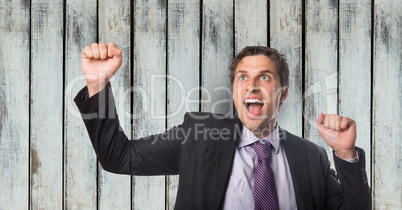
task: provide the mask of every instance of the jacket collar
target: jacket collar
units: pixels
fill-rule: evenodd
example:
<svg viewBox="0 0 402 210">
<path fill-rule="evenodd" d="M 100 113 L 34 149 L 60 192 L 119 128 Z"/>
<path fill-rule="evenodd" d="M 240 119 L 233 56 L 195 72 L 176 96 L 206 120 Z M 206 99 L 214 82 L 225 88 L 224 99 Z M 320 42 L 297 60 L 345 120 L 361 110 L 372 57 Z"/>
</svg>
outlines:
<svg viewBox="0 0 402 210">
<path fill-rule="evenodd" d="M 216 181 L 217 179 L 216 186 L 217 194 L 216 198 L 215 203 L 217 207 L 216 209 L 222 209 L 225 195 L 231 173 L 234 158 L 235 150 L 237 144 L 241 137 L 242 129 L 242 125 L 241 121 L 237 118 L 235 118 L 232 124 L 230 124 L 226 127 L 231 133 L 233 140 L 223 140 L 217 141 L 217 158 Z"/>
<path fill-rule="evenodd" d="M 270 143 L 274 149 L 273 151 L 278 154 L 280 147 L 280 143 L 279 126 L 275 126 L 274 130 L 267 136 L 265 138 L 261 139 L 254 135 L 253 132 L 243 125 L 242 128 L 242 132 L 241 137 L 236 145 L 237 150 L 238 149 L 242 147 L 250 145 L 256 142 L 262 141 L 266 141 Z"/>
</svg>

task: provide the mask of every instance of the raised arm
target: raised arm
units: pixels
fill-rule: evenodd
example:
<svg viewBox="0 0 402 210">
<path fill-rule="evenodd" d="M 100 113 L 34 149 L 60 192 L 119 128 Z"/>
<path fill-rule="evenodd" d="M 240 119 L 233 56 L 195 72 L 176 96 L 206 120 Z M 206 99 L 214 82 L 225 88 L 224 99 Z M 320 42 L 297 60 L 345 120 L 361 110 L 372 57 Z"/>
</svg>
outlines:
<svg viewBox="0 0 402 210">
<path fill-rule="evenodd" d="M 87 82 L 87 87 L 82 89 L 77 95 L 74 100 L 80 112 L 83 119 L 94 149 L 97 155 L 99 161 L 104 169 L 114 173 L 140 175 L 165 175 L 178 173 L 178 166 L 181 143 L 184 139 L 182 130 L 182 126 L 175 127 L 163 134 L 149 136 L 136 140 L 130 140 L 124 133 L 120 126 L 113 95 L 109 81 L 112 76 L 116 73 L 122 62 L 122 50 L 117 47 L 113 42 L 108 45 L 101 43 L 99 44 L 95 43 L 90 46 L 85 47 L 82 53 L 82 70 Z"/>
<path fill-rule="evenodd" d="M 369 187 L 365 167 L 365 154 L 363 150 L 355 146 L 356 136 L 356 125 L 355 121 L 349 118 L 332 114 L 320 114 L 316 122 L 319 133 L 326 143 L 333 149 L 335 166 L 337 170 L 338 178 L 341 184 L 341 191 L 339 191 L 339 187 L 338 180 L 334 179 L 335 176 L 331 175 L 327 180 L 326 195 L 326 208 L 331 209 L 371 209 L 372 203 L 371 191 Z M 334 172 L 329 170 L 331 174 Z"/>
</svg>

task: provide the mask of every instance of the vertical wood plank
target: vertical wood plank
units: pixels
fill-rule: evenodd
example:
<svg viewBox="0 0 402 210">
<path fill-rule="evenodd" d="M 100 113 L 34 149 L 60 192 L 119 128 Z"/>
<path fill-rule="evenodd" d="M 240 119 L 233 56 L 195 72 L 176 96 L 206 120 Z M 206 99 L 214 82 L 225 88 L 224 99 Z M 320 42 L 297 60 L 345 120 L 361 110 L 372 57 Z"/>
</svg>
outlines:
<svg viewBox="0 0 402 210">
<path fill-rule="evenodd" d="M 246 46 L 250 46 L 259 45 L 267 46 L 268 42 L 268 1 L 264 0 L 248 0 L 250 1 L 235 0 L 235 55 Z"/>
<path fill-rule="evenodd" d="M 30 6 L 29 2 L 15 1 L 0 1 L 0 29 L 1 33 L 0 44 L 0 166 L 1 170 L 0 175 L 0 188 L 2 192 L 0 196 L 0 209 L 28 209 L 29 159 L 29 55 L 29 38 L 30 28 L 29 24 Z"/>
<path fill-rule="evenodd" d="M 286 56 L 289 66 L 290 75 L 289 82 L 289 95 L 281 106 L 278 121 L 280 126 L 293 133 L 301 137 L 303 132 L 302 123 L 303 101 L 302 94 L 302 46 L 302 0 L 289 0 L 285 1 L 281 0 L 270 0 L 270 19 L 270 45 Z"/>
<path fill-rule="evenodd" d="M 338 0 L 312 0 L 306 2 L 306 16 L 305 63 L 305 71 L 304 118 L 305 122 L 304 133 L 304 137 L 316 143 L 326 149 L 331 160 L 332 156 L 329 148 L 319 135 L 315 126 L 315 121 L 320 112 L 337 114 L 337 91 L 338 75 L 337 71 L 338 31 Z"/>
<path fill-rule="evenodd" d="M 168 76 L 167 85 L 167 124 L 168 128 L 182 123 L 183 119 L 184 113 L 190 111 L 199 111 L 199 91 L 200 43 L 200 1 L 194 0 L 176 0 L 174 1 L 168 1 L 168 61 L 167 72 Z M 173 209 L 175 203 L 178 183 L 178 176 L 169 176 L 167 186 L 168 198 L 167 209 Z"/>
<path fill-rule="evenodd" d="M 165 130 L 166 96 L 166 80 L 165 76 L 166 72 L 166 5 L 165 1 L 151 0 L 141 0 L 135 2 L 134 9 L 134 68 L 133 111 L 133 116 L 134 120 L 133 131 L 135 139 L 157 133 L 161 133 Z M 165 209 L 165 177 L 143 177 L 135 176 L 133 179 L 133 209 Z"/>
<path fill-rule="evenodd" d="M 228 116 L 233 116 L 233 102 L 231 98 L 232 92 L 230 88 L 229 69 L 229 64 L 233 56 L 233 34 L 234 30 L 233 19 L 233 0 L 227 0 L 217 1 L 209 0 L 204 0 L 203 4 L 202 47 L 202 92 L 201 111 L 225 114 Z"/>
<path fill-rule="evenodd" d="M 373 183 L 374 209 L 400 209 L 402 205 L 402 180 L 400 176 L 402 173 L 402 135 L 401 131 L 402 123 L 401 115 L 402 111 L 402 75 L 401 71 L 402 67 L 402 23 L 402 2 L 397 0 L 390 1 L 375 1 L 374 10 L 375 17 L 374 28 L 374 45 L 373 94 L 373 159 L 374 167 Z"/>
<path fill-rule="evenodd" d="M 130 48 L 130 26 L 131 20 L 130 1 L 111 0 L 98 0 L 99 8 L 98 12 L 99 24 L 99 42 L 104 42 L 107 44 L 111 42 L 115 42 L 117 46 L 123 49 L 123 62 L 121 67 L 111 80 L 112 88 L 116 103 L 117 111 L 119 118 L 120 124 L 126 135 L 131 136 L 130 121 L 131 93 L 130 89 L 131 83 L 131 74 L 130 65 L 131 61 Z M 110 173 L 102 169 L 99 163 L 98 198 L 98 209 L 103 209 L 107 210 L 112 209 L 131 209 L 131 177 L 126 175 L 119 175 Z"/>
<path fill-rule="evenodd" d="M 64 209 L 97 209 L 97 165 L 95 153 L 91 144 L 86 130 L 81 117 L 73 101 L 73 99 L 77 92 L 86 85 L 81 69 L 81 54 L 82 50 L 85 46 L 97 41 L 97 0 L 84 1 L 76 0 L 67 0 L 66 5 L 66 30 L 65 51 L 66 55 L 65 60 L 65 94 L 66 98 L 65 125 L 65 130 L 64 171 L 64 191 L 65 194 Z"/>
<path fill-rule="evenodd" d="M 356 144 L 365 150 L 366 154 L 366 170 L 369 172 L 371 167 L 371 157 L 370 153 L 371 147 L 371 73 L 371 0 L 341 0 L 339 11 L 339 102 L 339 114 L 345 116 L 349 117 L 355 120 L 357 124 L 357 129 L 358 135 Z M 370 172 L 368 175 L 369 183 L 370 181 Z"/>
<path fill-rule="evenodd" d="M 63 194 L 62 190 L 63 182 L 63 112 L 63 11 L 63 1 L 33 0 L 31 8 L 31 106 L 31 118 L 30 122 L 31 134 L 31 168 L 30 172 L 31 178 L 31 209 L 62 209 L 63 199 Z"/>
</svg>

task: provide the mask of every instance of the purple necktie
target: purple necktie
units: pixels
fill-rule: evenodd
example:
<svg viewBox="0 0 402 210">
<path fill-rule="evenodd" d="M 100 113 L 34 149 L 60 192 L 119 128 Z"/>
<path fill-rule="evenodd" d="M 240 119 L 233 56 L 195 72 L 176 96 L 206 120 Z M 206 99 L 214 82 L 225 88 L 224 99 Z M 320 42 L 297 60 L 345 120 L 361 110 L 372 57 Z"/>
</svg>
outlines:
<svg viewBox="0 0 402 210">
<path fill-rule="evenodd" d="M 270 152 L 271 144 L 269 143 L 262 144 L 257 142 L 252 145 L 257 155 L 258 159 L 258 163 L 255 169 L 254 184 L 254 210 L 278 210 L 279 208 L 277 193 L 274 176 L 270 164 L 271 154 Z"/>
</svg>

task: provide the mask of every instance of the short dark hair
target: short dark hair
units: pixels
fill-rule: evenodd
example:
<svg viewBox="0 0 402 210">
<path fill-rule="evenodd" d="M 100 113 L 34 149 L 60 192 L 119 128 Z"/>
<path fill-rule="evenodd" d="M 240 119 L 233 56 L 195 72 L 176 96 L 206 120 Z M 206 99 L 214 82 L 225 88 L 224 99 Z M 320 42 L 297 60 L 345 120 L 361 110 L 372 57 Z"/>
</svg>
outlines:
<svg viewBox="0 0 402 210">
<path fill-rule="evenodd" d="M 258 55 L 264 55 L 269 58 L 276 64 L 277 72 L 279 74 L 281 86 L 284 87 L 289 87 L 289 68 L 286 57 L 282 54 L 277 51 L 276 49 L 263 46 L 248 46 L 244 48 L 232 59 L 229 67 L 230 71 L 230 82 L 231 86 L 233 86 L 234 78 L 236 69 L 239 63 L 244 57 Z"/>
</svg>

